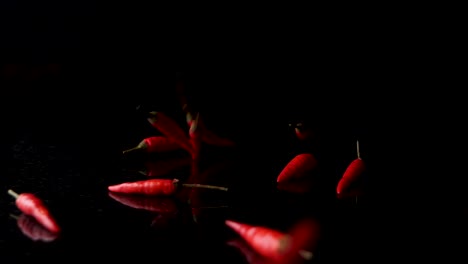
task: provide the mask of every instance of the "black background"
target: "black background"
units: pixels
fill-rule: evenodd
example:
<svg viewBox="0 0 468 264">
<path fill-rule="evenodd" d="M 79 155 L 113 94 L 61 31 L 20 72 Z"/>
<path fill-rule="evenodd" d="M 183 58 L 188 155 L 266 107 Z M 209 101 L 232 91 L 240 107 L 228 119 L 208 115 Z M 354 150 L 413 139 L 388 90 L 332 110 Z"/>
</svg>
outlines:
<svg viewBox="0 0 468 264">
<path fill-rule="evenodd" d="M 1 185 L 5 196 L 1 200 L 2 212 L 1 252 L 8 258 L 47 258 L 58 253 L 57 259 L 122 254 L 128 257 L 136 252 L 156 250 L 144 241 L 158 240 L 137 227 L 125 229 L 121 240 L 115 240 L 114 230 L 124 223 L 131 226 L 146 216 L 121 211 L 98 189 L 112 182 L 112 174 L 121 175 L 120 151 L 154 132 L 143 117 L 146 110 L 164 111 L 183 121 L 175 93 L 175 71 L 182 73 L 194 107 L 204 114 L 207 123 L 215 132 L 238 140 L 242 159 L 236 159 L 237 170 L 249 169 L 259 175 L 253 186 L 263 186 L 275 176 L 281 163 L 302 149 L 290 141 L 289 122 L 306 120 L 321 134 L 321 154 L 329 173 L 333 174 L 354 155 L 355 140 L 359 139 L 374 176 L 371 180 L 370 196 L 361 209 L 352 212 L 360 225 L 347 235 L 361 233 L 363 242 L 347 248 L 344 242 L 329 241 L 331 258 L 348 254 L 355 258 L 402 257 L 414 251 L 415 258 L 426 257 L 428 245 L 440 249 L 439 235 L 450 241 L 462 233 L 457 224 L 466 214 L 464 193 L 455 175 L 463 159 L 457 154 L 463 144 L 452 141 L 462 128 L 456 121 L 461 116 L 463 105 L 456 89 L 453 93 L 455 70 L 440 69 L 439 54 L 433 52 L 433 36 L 417 23 L 400 27 L 391 23 L 322 23 L 310 31 L 311 22 L 295 20 L 290 22 L 254 23 L 222 30 L 187 34 L 177 31 L 165 38 L 160 30 L 152 32 L 153 28 L 147 19 L 98 12 L 101 6 L 94 2 L 62 3 L 49 2 L 40 4 L 1 1 L 1 60 L 4 72 L 1 77 L 2 158 Z M 8 214 L 13 207 L 5 190 L 13 187 L 19 191 L 34 191 L 48 199 L 70 231 L 64 242 L 48 245 L 30 243 L 16 231 Z M 252 209 L 239 209 L 232 214 L 239 219 L 285 227 L 294 219 L 294 215 L 282 217 L 272 201 L 263 217 L 255 215 Z M 335 208 L 341 208 L 331 199 L 323 203 L 320 211 L 331 231 L 334 227 Z M 207 250 L 189 246 L 192 236 L 182 234 L 183 247 L 199 259 L 208 259 Z M 49 63 L 59 64 L 58 74 L 32 75 L 32 69 L 42 69 Z M 254 199 L 263 206 L 268 198 L 259 198 L 247 187 L 244 200 Z M 6 74 L 13 64 L 23 66 L 13 74 Z M 259 197 L 272 195 L 267 187 Z M 108 224 L 115 217 L 121 219 L 116 225 Z M 307 206 L 308 197 L 296 207 Z M 221 250 L 219 255 L 235 253 Z"/>
</svg>

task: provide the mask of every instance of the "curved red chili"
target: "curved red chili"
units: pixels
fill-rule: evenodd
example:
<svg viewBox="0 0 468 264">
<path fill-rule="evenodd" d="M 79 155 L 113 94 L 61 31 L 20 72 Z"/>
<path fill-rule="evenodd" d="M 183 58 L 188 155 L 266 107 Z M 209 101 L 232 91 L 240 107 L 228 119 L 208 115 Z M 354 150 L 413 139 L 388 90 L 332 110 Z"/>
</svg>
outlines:
<svg viewBox="0 0 468 264">
<path fill-rule="evenodd" d="M 33 217 L 42 225 L 47 229 L 52 232 L 56 233 L 60 232 L 60 228 L 56 221 L 51 214 L 48 209 L 42 201 L 42 200 L 35 195 L 31 193 L 24 193 L 18 194 L 10 189 L 7 193 L 15 198 L 15 203 L 18 209 L 24 213 Z"/>
<path fill-rule="evenodd" d="M 299 179 L 306 175 L 317 167 L 317 161 L 314 155 L 310 153 L 302 153 L 295 156 L 283 169 L 280 173 L 277 178 L 277 182 L 282 182 L 287 181 L 293 179 Z"/>
<path fill-rule="evenodd" d="M 343 196 L 343 193 L 350 190 L 348 190 L 354 181 L 355 182 L 360 177 L 362 176 L 365 171 L 366 167 L 364 162 L 361 158 L 360 156 L 359 145 L 359 141 L 357 141 L 357 155 L 358 157 L 351 162 L 346 169 L 342 177 L 339 181 L 337 185 L 336 192 L 339 197 Z"/>
</svg>

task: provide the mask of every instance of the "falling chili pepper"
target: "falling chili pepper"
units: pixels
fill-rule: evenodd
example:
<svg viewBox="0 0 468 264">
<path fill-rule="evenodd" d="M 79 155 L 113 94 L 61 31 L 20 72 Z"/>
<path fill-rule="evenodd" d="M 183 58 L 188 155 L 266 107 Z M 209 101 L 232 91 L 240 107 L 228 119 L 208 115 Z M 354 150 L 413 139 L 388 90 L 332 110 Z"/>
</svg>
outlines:
<svg viewBox="0 0 468 264">
<path fill-rule="evenodd" d="M 168 198 L 164 197 L 157 197 L 135 196 L 122 194 L 109 192 L 108 194 L 111 198 L 124 205 L 128 206 L 132 208 L 138 209 L 165 214 L 169 213 L 173 213 L 177 212 L 178 208 L 173 199 Z"/>
<path fill-rule="evenodd" d="M 48 209 L 42 201 L 42 200 L 35 195 L 31 193 L 23 193 L 19 194 L 10 189 L 9 188 L 8 193 L 15 198 L 15 203 L 18 209 L 24 213 L 24 214 L 29 215 L 33 217 L 42 225 L 47 229 L 52 232 L 56 233 L 60 232 L 60 228 L 53 217 Z"/>
<path fill-rule="evenodd" d="M 148 177 L 161 177 L 169 174 L 174 171 L 178 169 L 184 168 L 186 166 L 190 165 L 192 161 L 190 157 L 179 157 L 175 158 L 169 158 L 153 160 L 149 161 L 145 163 L 146 169 L 139 172 Z"/>
<path fill-rule="evenodd" d="M 291 241 L 290 236 L 279 231 L 264 227 L 260 226 L 254 226 L 243 223 L 232 221 L 227 219 L 225 222 L 227 226 L 228 226 L 241 236 L 247 243 L 256 252 L 264 257 L 271 259 L 275 261 L 279 261 L 283 258 L 285 253 L 290 245 Z"/>
<path fill-rule="evenodd" d="M 316 168 L 317 166 L 317 161 L 314 155 L 310 153 L 302 153 L 295 156 L 282 170 L 277 178 L 277 183 L 287 181 L 293 179 L 299 179 Z"/>
<path fill-rule="evenodd" d="M 58 233 L 51 232 L 41 225 L 34 217 L 27 215 L 23 213 L 19 216 L 13 215 L 9 215 L 13 218 L 16 219 L 18 227 L 24 235 L 34 241 L 52 242 L 58 238 Z"/>
<path fill-rule="evenodd" d="M 108 188 L 109 191 L 113 192 L 131 194 L 139 194 L 151 196 L 152 195 L 157 196 L 159 195 L 164 196 L 169 196 L 175 194 L 179 186 L 185 187 L 214 189 L 219 190 L 226 191 L 229 189 L 225 187 L 214 186 L 210 185 L 192 184 L 188 184 L 186 183 L 180 184 L 178 179 L 151 179 L 145 180 L 132 182 L 128 182 L 110 186 Z"/>
<path fill-rule="evenodd" d="M 253 226 L 243 223 L 227 220 L 226 224 L 239 234 L 243 239 L 252 249 L 252 250 L 270 261 L 266 263 L 284 264 L 302 263 L 303 260 L 311 260 L 315 254 L 311 253 L 315 250 L 319 236 L 318 230 L 318 224 L 314 221 L 310 219 L 302 219 L 295 224 L 287 234 L 273 229 L 259 226 Z"/>
<path fill-rule="evenodd" d="M 365 170 L 365 164 L 363 160 L 361 159 L 360 154 L 359 145 L 359 141 L 357 141 L 357 155 L 358 157 L 351 162 L 346 169 L 342 177 L 339 181 L 336 190 L 338 197 L 343 197 L 343 193 L 347 191 L 353 183 L 361 177 Z"/>
<path fill-rule="evenodd" d="M 146 138 L 139 143 L 136 147 L 126 150 L 123 151 L 123 154 L 131 153 L 137 151 L 143 151 L 149 153 L 161 153 L 173 151 L 181 149 L 181 145 L 176 142 L 164 136 L 152 136 L 154 137 L 150 137 Z"/>
<path fill-rule="evenodd" d="M 183 148 L 191 154 L 193 150 L 188 137 L 184 131 L 177 122 L 162 112 L 156 112 L 154 111 L 149 113 L 151 117 L 147 118 L 151 125 L 162 133 L 162 134 L 176 142 Z"/>
</svg>

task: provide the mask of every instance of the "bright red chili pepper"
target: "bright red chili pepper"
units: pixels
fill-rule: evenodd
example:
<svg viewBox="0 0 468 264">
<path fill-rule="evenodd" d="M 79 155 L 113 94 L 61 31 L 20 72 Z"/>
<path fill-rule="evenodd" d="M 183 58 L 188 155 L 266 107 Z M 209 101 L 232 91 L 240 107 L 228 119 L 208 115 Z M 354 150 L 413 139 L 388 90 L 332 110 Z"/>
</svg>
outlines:
<svg viewBox="0 0 468 264">
<path fill-rule="evenodd" d="M 221 190 L 226 191 L 229 189 L 225 187 L 214 186 L 210 185 L 192 184 L 180 184 L 178 179 L 151 179 L 145 180 L 132 182 L 128 182 L 110 186 L 108 188 L 109 191 L 113 192 L 129 194 L 139 194 L 153 196 L 151 195 L 158 196 L 158 195 L 165 196 L 175 195 L 178 186 L 196 188 L 204 188 Z"/>
<path fill-rule="evenodd" d="M 167 137 L 178 143 L 180 146 L 190 153 L 193 151 L 188 137 L 184 131 L 177 122 L 165 114 L 161 112 L 150 112 L 150 116 L 148 120 L 152 126 L 158 130 Z"/>
<path fill-rule="evenodd" d="M 146 169 L 145 171 L 140 171 L 140 173 L 148 177 L 161 177 L 169 174 L 174 171 L 178 169 L 184 168 L 186 166 L 190 165 L 192 161 L 190 157 L 178 157 L 176 158 L 172 158 L 160 159 L 149 161 L 145 163 Z"/>
<path fill-rule="evenodd" d="M 137 196 L 121 194 L 109 192 L 108 195 L 113 199 L 124 205 L 137 209 L 166 214 L 169 213 L 175 213 L 178 209 L 173 199 L 168 198 L 164 197 L 155 197 Z"/>
<path fill-rule="evenodd" d="M 310 153 L 303 153 L 295 156 L 283 169 L 277 178 L 277 182 L 282 182 L 287 181 L 293 179 L 299 179 L 309 173 L 317 167 L 317 161 L 314 155 Z"/>
<path fill-rule="evenodd" d="M 283 258 L 285 253 L 290 246 L 291 240 L 290 236 L 281 232 L 268 228 L 260 226 L 254 226 L 229 220 L 225 220 L 227 226 L 228 226 L 241 236 L 254 251 L 266 258 L 271 259 L 275 261 L 279 261 Z"/>
<path fill-rule="evenodd" d="M 58 233 L 52 232 L 48 230 L 39 223 L 34 217 L 27 215 L 23 213 L 19 216 L 15 216 L 11 215 L 12 217 L 16 219 L 18 227 L 24 235 L 34 241 L 52 242 L 58 238 Z"/>
<path fill-rule="evenodd" d="M 348 190 L 352 184 L 354 182 L 360 178 L 364 172 L 366 167 L 364 161 L 361 159 L 359 149 L 359 142 L 357 142 L 357 148 L 358 158 L 354 159 L 348 166 L 345 171 L 342 177 L 338 183 L 336 191 L 338 196 L 343 196 L 344 192 L 348 191 Z"/>
<path fill-rule="evenodd" d="M 320 232 L 318 223 L 312 219 L 300 219 L 291 229 L 288 234 L 264 227 L 252 226 L 234 222 L 231 227 L 239 233 L 246 243 L 244 245 L 239 241 L 234 240 L 231 245 L 235 246 L 245 253 L 247 259 L 253 263 L 284 264 L 297 264 L 313 258 L 313 251 L 315 250 L 320 237 Z"/>
<path fill-rule="evenodd" d="M 176 142 L 164 136 L 152 136 L 154 137 L 150 137 L 146 138 L 139 143 L 136 147 L 123 151 L 123 154 L 132 153 L 130 152 L 139 151 L 143 151 L 149 153 L 160 153 L 169 152 L 177 150 L 182 149 L 180 145 Z"/>
<path fill-rule="evenodd" d="M 132 182 L 128 182 L 110 186 L 108 188 L 109 191 L 113 192 L 129 194 L 158 195 L 173 195 L 176 191 L 179 180 L 175 179 L 151 179 L 149 180 L 145 180 Z"/>
<path fill-rule="evenodd" d="M 15 198 L 15 203 L 19 210 L 25 214 L 29 215 L 33 217 L 42 225 L 47 229 L 52 232 L 56 233 L 60 232 L 60 228 L 48 209 L 45 205 L 42 200 L 35 195 L 31 193 L 24 193 L 18 194 L 10 189 L 7 193 Z"/>
</svg>

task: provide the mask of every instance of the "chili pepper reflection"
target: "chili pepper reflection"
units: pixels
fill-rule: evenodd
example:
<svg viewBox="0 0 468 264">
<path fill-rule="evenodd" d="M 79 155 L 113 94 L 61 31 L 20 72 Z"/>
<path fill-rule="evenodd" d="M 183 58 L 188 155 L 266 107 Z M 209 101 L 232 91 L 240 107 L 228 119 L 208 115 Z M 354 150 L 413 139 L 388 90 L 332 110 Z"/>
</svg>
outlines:
<svg viewBox="0 0 468 264">
<path fill-rule="evenodd" d="M 167 214 L 168 213 L 175 213 L 178 209 L 176 204 L 174 200 L 170 198 L 166 197 L 155 197 L 141 196 L 121 194 L 117 193 L 109 192 L 108 195 L 113 199 L 117 201 L 122 204 L 132 208 L 154 212 Z"/>
<path fill-rule="evenodd" d="M 167 175 L 176 170 L 182 168 L 191 164 L 191 157 L 180 157 L 178 158 L 170 158 L 151 161 L 145 163 L 146 169 L 145 171 L 140 171 L 140 173 L 148 177 L 161 177 Z"/>
<path fill-rule="evenodd" d="M 44 227 L 33 217 L 27 215 L 23 213 L 19 216 L 14 215 L 10 215 L 11 217 L 16 219 L 18 227 L 22 233 L 33 241 L 52 242 L 58 238 L 60 234 L 52 232 L 48 230 Z"/>
</svg>

